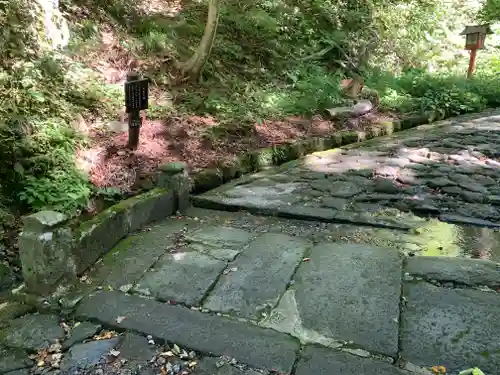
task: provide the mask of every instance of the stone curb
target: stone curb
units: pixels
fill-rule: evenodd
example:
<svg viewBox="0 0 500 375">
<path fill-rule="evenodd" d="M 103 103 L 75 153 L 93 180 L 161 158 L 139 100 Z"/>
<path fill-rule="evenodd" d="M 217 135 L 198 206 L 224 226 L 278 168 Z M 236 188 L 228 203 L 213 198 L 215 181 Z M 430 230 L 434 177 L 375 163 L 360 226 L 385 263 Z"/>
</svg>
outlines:
<svg viewBox="0 0 500 375">
<path fill-rule="evenodd" d="M 129 295 L 116 291 L 101 291 L 86 297 L 77 306 L 75 315 L 78 319 L 98 322 L 111 329 L 135 331 L 145 335 L 151 334 L 157 342 L 174 343 L 199 353 L 214 356 L 224 355 L 235 359 L 239 362 L 260 368 L 275 369 L 277 373 L 289 373 L 292 369 L 301 346 L 298 340 L 286 334 L 270 329 L 216 315 L 207 314 L 179 306 L 167 304 L 133 295 Z M 121 322 L 117 324 L 117 316 L 126 317 Z"/>
<path fill-rule="evenodd" d="M 87 221 L 71 220 L 61 213 L 53 211 L 41 211 L 23 218 L 24 226 L 19 238 L 19 250 L 24 281 L 28 292 L 40 295 L 49 295 L 61 284 L 72 283 L 121 240 L 130 234 L 144 228 L 147 224 L 167 217 L 179 210 L 184 210 L 189 205 L 189 192 L 188 177 L 183 165 L 175 162 L 173 167 L 164 166 L 158 187 L 120 202 L 106 209 Z"/>
<path fill-rule="evenodd" d="M 213 168 L 205 169 L 192 176 L 191 193 L 200 194 L 219 186 L 243 175 L 254 172 L 258 172 L 269 167 L 276 166 L 297 159 L 310 153 L 317 152 L 348 145 L 383 136 L 390 135 L 396 132 L 431 123 L 437 119 L 437 115 L 433 113 L 422 115 L 409 116 L 400 120 L 384 121 L 372 126 L 363 131 L 338 131 L 326 137 L 315 137 L 288 144 L 279 145 L 248 152 L 236 157 L 231 161 Z"/>
</svg>

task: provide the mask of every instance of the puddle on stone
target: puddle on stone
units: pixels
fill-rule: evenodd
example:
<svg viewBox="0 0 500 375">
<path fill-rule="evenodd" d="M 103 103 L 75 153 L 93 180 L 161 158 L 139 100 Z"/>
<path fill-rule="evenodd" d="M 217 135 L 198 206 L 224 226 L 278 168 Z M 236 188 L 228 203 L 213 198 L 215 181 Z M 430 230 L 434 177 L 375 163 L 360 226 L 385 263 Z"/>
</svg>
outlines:
<svg viewBox="0 0 500 375">
<path fill-rule="evenodd" d="M 484 259 L 500 263 L 500 231 L 487 228 L 473 227 L 458 225 L 442 222 L 436 219 L 430 219 L 420 223 L 418 228 L 408 232 L 384 228 L 357 227 L 347 226 L 331 232 L 331 241 L 365 244 L 380 247 L 396 248 L 406 255 L 433 256 Z"/>
<path fill-rule="evenodd" d="M 402 246 L 408 251 L 415 251 L 416 254 L 424 256 L 441 256 L 470 258 L 490 260 L 496 262 L 500 262 L 500 231 L 487 228 L 463 226 L 442 222 L 434 219 L 429 221 L 426 225 L 414 230 L 414 233 L 405 236 L 406 243 Z"/>
</svg>

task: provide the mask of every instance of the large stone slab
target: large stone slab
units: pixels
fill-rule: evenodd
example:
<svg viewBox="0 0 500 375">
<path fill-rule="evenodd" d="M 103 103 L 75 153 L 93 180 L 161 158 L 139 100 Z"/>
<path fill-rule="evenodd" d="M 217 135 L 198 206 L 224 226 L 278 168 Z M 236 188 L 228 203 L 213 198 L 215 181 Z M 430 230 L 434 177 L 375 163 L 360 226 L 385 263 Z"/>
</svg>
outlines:
<svg viewBox="0 0 500 375">
<path fill-rule="evenodd" d="M 496 263 L 484 260 L 472 259 L 461 259 L 446 257 L 431 257 L 421 256 L 408 258 L 406 262 L 405 271 L 412 275 L 424 277 L 428 279 L 446 282 L 450 281 L 468 285 L 486 285 L 495 287 L 500 286 L 500 265 Z"/>
<path fill-rule="evenodd" d="M 476 366 L 488 374 L 497 374 L 500 367 L 500 323 L 499 316 L 500 296 L 495 293 L 487 293 L 475 290 L 440 288 L 424 282 L 407 284 L 403 290 L 407 303 L 402 316 L 402 332 L 401 337 L 402 357 L 415 364 L 426 367 L 436 365 L 444 365 L 451 373 Z"/>
<path fill-rule="evenodd" d="M 3 374 L 27 368 L 32 366 L 33 362 L 24 352 L 20 351 L 7 349 L 0 347 L 0 374 Z"/>
<path fill-rule="evenodd" d="M 398 368 L 386 362 L 375 360 L 371 358 L 363 358 L 340 351 L 317 347 L 306 347 L 298 364 L 295 374 L 298 375 L 326 374 L 353 375 L 409 375 L 411 374 Z"/>
<path fill-rule="evenodd" d="M 154 270 L 148 271 L 144 277 L 137 284 L 134 289 L 146 295 L 150 295 L 162 301 L 173 301 L 186 304 L 190 306 L 199 305 L 201 301 L 226 266 L 226 263 L 203 254 L 192 251 L 188 252 L 178 252 L 166 255 L 154 266 Z"/>
<path fill-rule="evenodd" d="M 186 236 L 186 240 L 190 242 L 189 249 L 204 253 L 221 260 L 232 261 L 239 253 L 242 249 L 255 235 L 251 233 L 241 229 L 224 226 L 217 226 L 207 226 Z"/>
<path fill-rule="evenodd" d="M 344 341 L 351 341 L 367 350 L 395 356 L 398 350 L 398 326 L 402 260 L 397 250 L 346 244 L 321 244 L 312 249 L 309 262 L 303 263 L 299 268 L 295 277 L 295 285 L 282 299 L 278 307 L 264 324 L 269 327 L 288 332 L 297 336 L 305 342 L 319 342 L 325 345 L 333 345 L 333 340 Z"/>
<path fill-rule="evenodd" d="M 7 329 L 3 338 L 6 346 L 17 348 L 21 348 L 32 351 L 37 351 L 48 347 L 57 341 L 62 340 L 65 336 L 65 331 L 59 324 L 59 317 L 52 315 L 42 315 L 35 314 L 24 316 L 13 320 Z"/>
<path fill-rule="evenodd" d="M 175 242 L 169 237 L 183 227 L 179 225 L 172 225 L 169 220 L 160 225 L 153 227 L 149 231 L 141 232 L 130 236 L 123 240 L 107 254 L 103 257 L 102 261 L 95 269 L 90 272 L 91 279 L 105 285 L 109 285 L 114 288 L 131 288 L 144 274 Z"/>
<path fill-rule="evenodd" d="M 259 312 L 267 308 L 272 308 L 285 290 L 297 265 L 301 260 L 309 245 L 307 241 L 286 235 L 273 233 L 266 233 L 254 240 L 244 252 L 229 266 L 233 271 L 222 276 L 203 306 L 214 311 L 229 313 L 248 318 L 255 318 Z"/>
<path fill-rule="evenodd" d="M 152 300 L 124 294 L 116 291 L 110 292 L 101 292 L 93 296 L 85 298 L 77 308 L 76 315 L 82 317 L 99 321 L 111 327 L 136 331 L 145 335 L 150 334 L 159 339 L 176 343 L 180 346 L 204 353 L 210 353 L 216 356 L 225 355 L 257 368 L 275 369 L 285 373 L 290 372 L 300 346 L 298 342 L 284 334 L 226 318 L 202 313 L 179 306 L 165 304 Z M 126 317 L 119 324 L 116 320 L 118 316 Z"/>
</svg>

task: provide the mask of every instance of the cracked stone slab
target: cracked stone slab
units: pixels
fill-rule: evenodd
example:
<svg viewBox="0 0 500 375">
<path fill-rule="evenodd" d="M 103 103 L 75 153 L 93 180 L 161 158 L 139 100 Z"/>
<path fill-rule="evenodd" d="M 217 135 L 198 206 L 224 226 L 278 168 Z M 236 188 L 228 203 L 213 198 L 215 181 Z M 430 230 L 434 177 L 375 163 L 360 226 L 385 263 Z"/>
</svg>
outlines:
<svg viewBox="0 0 500 375">
<path fill-rule="evenodd" d="M 278 316 L 278 323 L 274 322 L 269 325 L 293 334 L 305 341 L 315 341 L 329 345 L 338 341 L 352 341 L 367 350 L 388 355 L 396 355 L 398 348 L 398 324 L 401 287 L 402 260 L 397 250 L 349 244 L 321 244 L 312 249 L 309 261 L 301 264 L 295 276 L 294 294 L 290 293 L 282 298 L 278 308 L 270 316 Z"/>
<path fill-rule="evenodd" d="M 241 229 L 224 226 L 207 226 L 187 236 L 185 239 L 191 243 L 187 247 L 188 250 L 192 250 L 209 255 L 215 258 L 226 261 L 233 261 L 242 249 L 255 235 L 247 231 Z"/>
<path fill-rule="evenodd" d="M 187 241 L 215 247 L 221 246 L 225 248 L 235 249 L 239 249 L 248 243 L 254 236 L 252 233 L 241 229 L 224 226 L 213 226 L 205 227 L 194 232 L 186 237 Z"/>
<path fill-rule="evenodd" d="M 298 375 L 324 374 L 359 375 L 412 375 L 408 372 L 400 369 L 386 362 L 369 358 L 363 358 L 359 356 L 349 354 L 342 351 L 310 346 L 305 349 L 299 362 L 295 374 Z"/>
<path fill-rule="evenodd" d="M 223 207 L 224 205 L 237 206 L 272 207 L 278 207 L 294 203 L 300 200 L 296 192 L 309 188 L 307 184 L 299 182 L 288 182 L 280 183 L 267 178 L 262 178 L 244 185 L 238 185 L 230 184 L 196 197 L 196 202 L 202 202 L 206 197 L 210 202 Z"/>
<path fill-rule="evenodd" d="M 145 271 L 149 269 L 167 250 L 174 242 L 167 237 L 173 232 L 169 228 L 167 220 L 164 225 L 155 227 L 150 231 L 137 233 L 128 237 L 123 240 L 102 258 L 102 262 L 98 264 L 96 268 L 90 272 L 90 278 L 102 284 L 108 285 L 116 289 L 127 286 L 127 290 L 142 277 Z"/>
<path fill-rule="evenodd" d="M 487 293 L 475 290 L 440 288 L 424 282 L 406 284 L 404 291 L 407 302 L 402 317 L 402 332 L 401 337 L 402 357 L 410 362 L 423 367 L 433 366 L 437 364 L 445 366 L 452 373 L 465 369 L 477 366 L 486 373 L 497 374 L 500 367 L 500 325 L 499 314 L 500 296 L 495 293 Z"/>
<path fill-rule="evenodd" d="M 165 304 L 149 299 L 128 295 L 115 291 L 103 291 L 84 299 L 77 307 L 76 316 L 98 321 L 116 329 L 132 330 L 145 335 L 151 334 L 156 338 L 170 342 L 174 342 L 181 346 L 202 353 L 210 353 L 215 356 L 225 355 L 238 361 L 256 368 L 274 369 L 286 373 L 290 372 L 300 347 L 299 342 L 285 334 L 219 316 L 206 314 L 179 306 Z M 118 316 L 126 317 L 118 324 L 116 320 Z"/>
<path fill-rule="evenodd" d="M 486 285 L 494 287 L 500 286 L 500 265 L 490 261 L 478 259 L 460 259 L 448 257 L 421 256 L 419 257 L 411 257 L 406 260 L 405 272 L 412 275 L 445 282 L 455 282 L 472 286 L 481 285 Z"/>
<path fill-rule="evenodd" d="M 233 313 L 238 316 L 248 318 L 255 318 L 259 311 L 274 306 L 284 291 L 295 269 L 309 246 L 308 242 L 302 239 L 281 234 L 271 233 L 265 233 L 250 243 L 247 249 L 242 252 L 236 260 L 229 265 L 233 271 L 221 276 L 214 289 L 205 302 L 204 307 L 216 312 Z"/>
<path fill-rule="evenodd" d="M 165 255 L 154 267 L 154 269 L 148 271 L 133 289 L 136 291 L 143 294 L 152 296 L 162 301 L 173 301 L 186 304 L 190 306 L 198 305 L 226 266 L 225 262 L 200 253 L 187 251 L 189 252 L 179 252 Z"/>
<path fill-rule="evenodd" d="M 303 344 L 309 344 L 313 343 L 322 345 L 326 347 L 335 348 L 340 347 L 344 344 L 330 337 L 327 337 L 320 332 L 310 329 L 304 327 L 299 312 L 295 295 L 295 290 L 291 289 L 286 291 L 280 300 L 279 305 L 265 318 L 258 324 L 264 327 L 271 328 L 277 331 L 286 333 L 298 338 Z"/>
<path fill-rule="evenodd" d="M 60 326 L 58 317 L 54 315 L 33 314 L 24 316 L 13 320 L 5 332 L 5 336 L 2 338 L 6 346 L 17 348 L 22 348 L 31 351 L 36 351 L 47 348 L 52 344 L 65 338 L 65 330 Z"/>
</svg>

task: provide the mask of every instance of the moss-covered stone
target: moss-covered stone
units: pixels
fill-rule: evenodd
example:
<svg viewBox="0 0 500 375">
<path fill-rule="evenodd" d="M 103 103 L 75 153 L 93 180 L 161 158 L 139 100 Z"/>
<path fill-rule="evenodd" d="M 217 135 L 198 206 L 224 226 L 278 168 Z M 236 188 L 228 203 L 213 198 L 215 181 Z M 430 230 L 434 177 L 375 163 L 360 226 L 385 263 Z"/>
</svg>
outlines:
<svg viewBox="0 0 500 375">
<path fill-rule="evenodd" d="M 428 124 L 429 122 L 429 118 L 427 114 L 423 114 L 425 115 L 417 115 L 409 116 L 401 120 L 401 130 L 404 130 L 409 129 L 415 127 L 419 125 Z"/>
<path fill-rule="evenodd" d="M 73 251 L 75 257 L 77 261 L 77 273 L 81 274 L 92 265 L 122 239 L 130 233 L 140 229 L 149 223 L 169 216 L 176 211 L 176 197 L 173 190 L 169 189 L 156 188 L 148 192 L 141 194 L 118 203 L 99 214 L 90 220 L 81 224 L 77 231 L 76 245 Z"/>
<path fill-rule="evenodd" d="M 394 122 L 392 121 L 383 121 L 378 124 L 380 126 L 383 135 L 391 135 L 395 131 Z"/>
<path fill-rule="evenodd" d="M 335 132 L 335 133 L 329 136 L 325 141 L 325 147 L 326 149 L 330 148 L 334 148 L 342 145 L 343 141 L 342 134 L 342 132 Z"/>
<path fill-rule="evenodd" d="M 22 268 L 23 277 L 26 285 L 29 291 L 43 295 L 48 295 L 58 283 L 64 280 L 73 282 L 76 278 L 75 270 L 76 266 L 75 261 L 72 255 L 73 241 L 72 232 L 70 228 L 62 226 L 65 221 L 65 216 L 55 212 L 43 211 L 24 218 L 25 225 L 19 239 L 19 252 Z"/>
<path fill-rule="evenodd" d="M 223 177 L 219 169 L 213 168 L 207 169 L 196 173 L 193 177 L 194 192 L 203 192 L 219 186 L 224 182 Z"/>
<path fill-rule="evenodd" d="M 258 169 L 274 165 L 274 151 L 272 147 L 270 148 L 265 148 L 258 151 L 257 158 L 257 165 L 256 163 L 257 169 Z"/>
<path fill-rule="evenodd" d="M 345 145 L 358 142 L 359 140 L 359 132 L 353 131 L 346 131 L 342 132 L 342 144 Z"/>
<path fill-rule="evenodd" d="M 159 167 L 158 167 L 161 171 L 166 173 L 172 175 L 179 173 L 185 170 L 185 166 L 184 163 L 178 162 L 171 162 L 160 165 Z"/>
<path fill-rule="evenodd" d="M 9 325 L 9 321 L 16 318 L 26 314 L 34 311 L 34 306 L 25 303 L 14 301 L 6 301 L 4 302 L 0 302 L 0 328 L 2 328 Z"/>
</svg>

